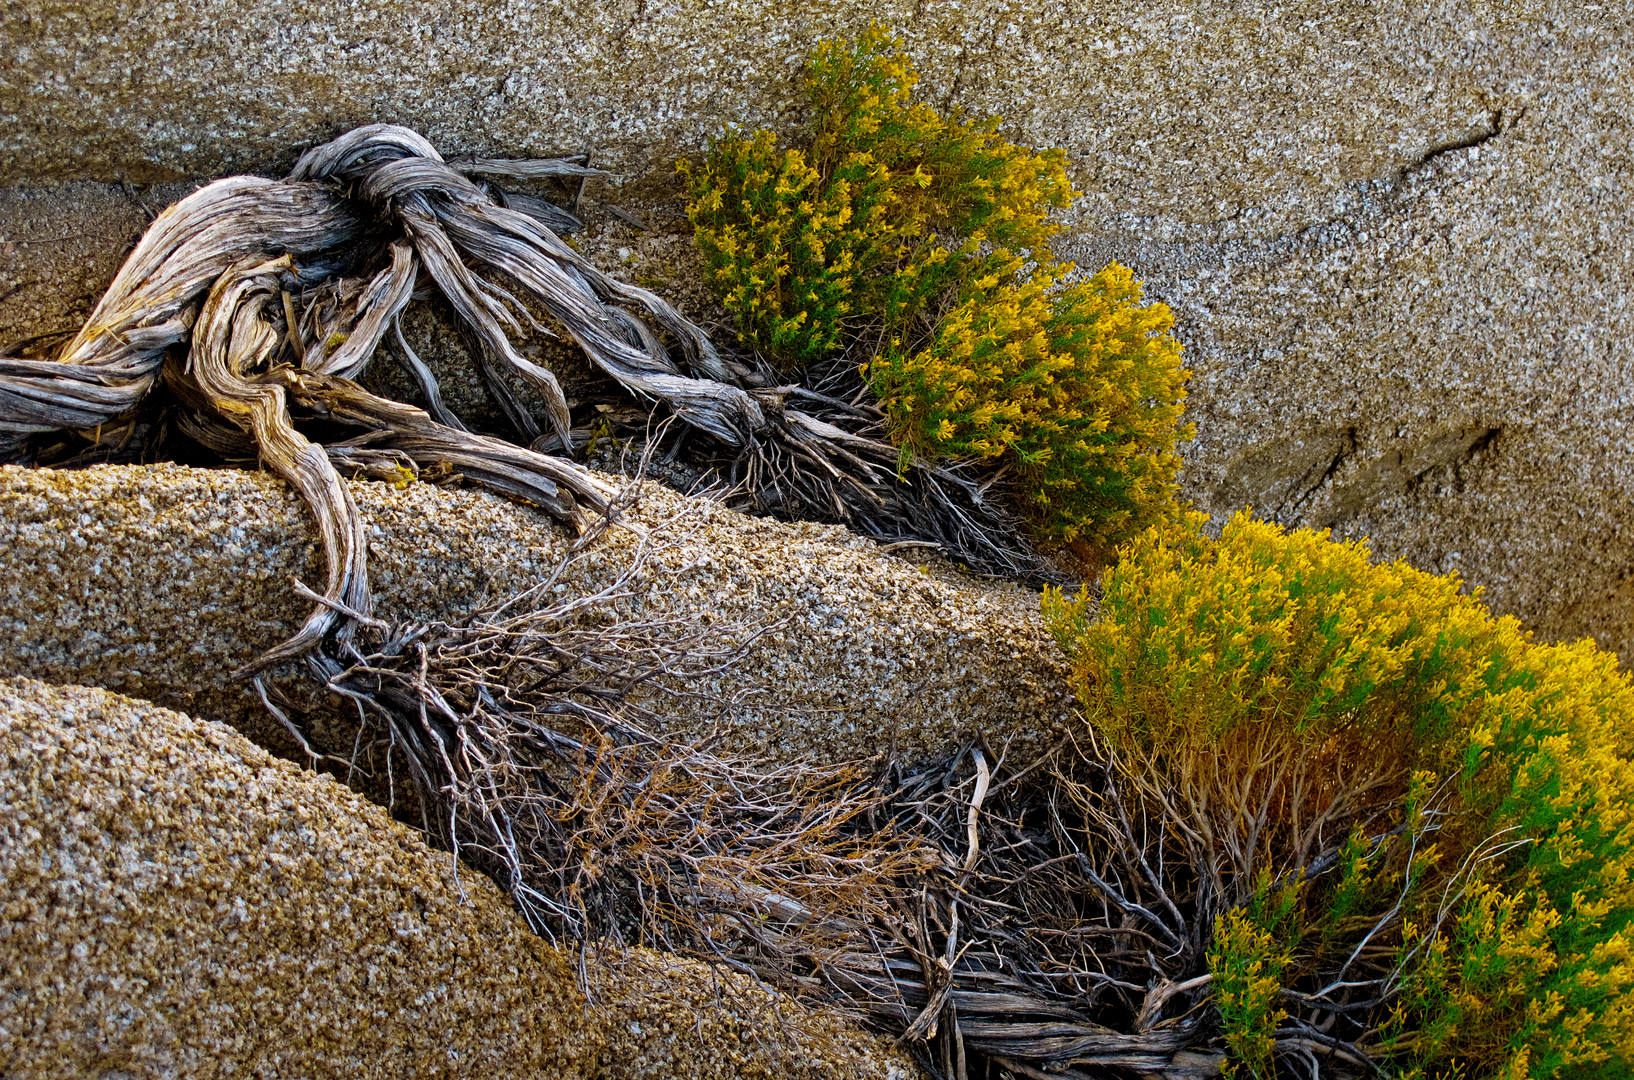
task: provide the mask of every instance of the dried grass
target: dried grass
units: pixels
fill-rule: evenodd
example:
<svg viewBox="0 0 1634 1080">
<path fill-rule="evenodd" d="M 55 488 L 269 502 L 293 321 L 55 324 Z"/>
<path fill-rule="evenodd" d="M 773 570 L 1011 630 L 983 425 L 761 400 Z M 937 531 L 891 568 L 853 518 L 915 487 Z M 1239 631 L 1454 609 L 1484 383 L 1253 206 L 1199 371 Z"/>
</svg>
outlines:
<svg viewBox="0 0 1634 1080">
<path fill-rule="evenodd" d="M 766 765 L 656 736 L 665 715 L 729 724 L 739 703 L 697 695 L 694 682 L 740 657 L 769 626 L 704 621 L 703 615 L 643 617 L 638 601 L 654 584 L 654 557 L 685 541 L 686 511 L 642 534 L 621 574 L 596 593 L 564 599 L 554 588 L 582 553 L 571 553 L 553 576 L 462 625 L 365 623 L 370 639 L 307 660 L 318 680 L 358 708 L 359 738 L 351 748 L 308 747 L 332 767 L 385 772 L 436 843 L 500 881 L 538 932 L 579 949 L 586 967 L 608 946 L 643 945 L 719 963 L 807 1001 L 835 1008 L 899 1037 L 934 1075 L 963 1078 L 995 1073 L 1084 1077 L 1115 1068 L 1176 1078 L 1213 1075 L 1220 1059 L 1208 1049 L 1206 942 L 1169 878 L 1195 881 L 1195 868 L 1144 862 L 1172 840 L 1159 820 L 1126 816 L 1111 776 L 1080 746 L 1010 769 L 1001 748 L 967 745 L 943 760 L 910 769 L 891 755 L 864 761 Z M 303 743 L 305 724 L 269 693 L 268 704 Z M 638 495 L 633 487 L 615 498 L 615 509 Z"/>
</svg>

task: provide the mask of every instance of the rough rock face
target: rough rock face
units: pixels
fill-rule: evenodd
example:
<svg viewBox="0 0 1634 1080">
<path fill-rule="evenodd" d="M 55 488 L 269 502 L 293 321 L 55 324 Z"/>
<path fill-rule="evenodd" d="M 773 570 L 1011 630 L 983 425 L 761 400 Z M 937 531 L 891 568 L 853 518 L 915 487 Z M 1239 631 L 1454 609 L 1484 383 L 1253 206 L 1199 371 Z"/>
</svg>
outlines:
<svg viewBox="0 0 1634 1080">
<path fill-rule="evenodd" d="M 0 176 L 18 183 L 215 176 L 236 169 L 281 170 L 300 147 L 370 119 L 414 124 L 453 154 L 595 149 L 599 161 L 653 180 L 642 195 L 594 186 L 605 200 L 660 199 L 648 223 L 675 229 L 674 205 L 654 186 L 675 154 L 693 151 L 731 124 L 795 125 L 793 73 L 810 42 L 877 18 L 902 30 L 930 101 L 1005 114 L 1018 138 L 1066 148 L 1083 200 L 1070 216 L 1067 248 L 1087 266 L 1117 257 L 1174 307 L 1194 377 L 1191 406 L 1200 427 L 1185 477 L 1188 493 L 1219 518 L 1246 502 L 1277 519 L 1373 536 L 1380 554 L 1465 573 L 1494 606 L 1557 638 L 1588 634 L 1634 658 L 1634 466 L 1621 442 L 1634 349 L 1624 331 L 1634 286 L 1634 157 L 1630 14 L 1625 6 L 1505 2 L 1487 4 L 1138 2 L 1097 9 L 988 1 L 620 4 L 351 4 L 319 0 L 291 13 L 242 0 L 143 4 L 15 4 L 0 32 L 10 62 L 0 72 Z M 36 191 L 0 195 L 0 303 L 0 338 L 71 323 L 90 303 L 94 236 L 113 251 L 129 240 L 131 200 L 175 197 L 82 185 L 44 216 Z M 673 269 L 645 258 L 654 236 L 625 232 L 610 249 L 634 276 Z"/>
<path fill-rule="evenodd" d="M 906 753 L 934 753 L 981 732 L 996 744 L 1014 736 L 1034 745 L 1071 713 L 1063 659 L 1040 625 L 1037 595 L 1021 588 L 983 585 L 916 566 L 836 527 L 757 520 L 650 484 L 633 520 L 651 527 L 689 504 L 694 512 L 671 548 L 656 555 L 648 593 L 631 602 L 632 613 L 696 612 L 750 629 L 772 627 L 747 655 L 698 688 L 723 699 L 749 693 L 720 742 L 727 749 L 793 757 L 850 758 L 896 744 Z M 321 556 L 303 504 L 281 482 L 265 474 L 156 465 L 63 472 L 0 467 L 0 670 L 54 681 L 95 684 L 234 722 L 261 744 L 282 747 L 287 737 L 229 672 L 291 634 L 307 611 L 288 580 L 322 581 Z M 380 617 L 457 620 L 546 578 L 570 543 L 548 518 L 487 494 L 415 484 L 402 491 L 367 481 L 351 488 L 371 530 L 371 576 Z M 614 528 L 558 586 L 567 597 L 605 584 L 629 561 L 633 535 Z"/>
<path fill-rule="evenodd" d="M 526 930 L 491 883 L 468 871 L 460 882 L 406 829 L 337 783 L 275 759 L 224 727 L 97 690 L 4 678 L 0 687 L 0 1075 L 21 1080 L 70 1076 L 257 1076 L 368 1077 L 500 1075 L 545 1078 L 594 1076 L 603 1042 L 565 957 Z"/>
<path fill-rule="evenodd" d="M 888 1037 L 864 1032 L 833 1014 L 800 1008 L 781 995 L 754 985 L 748 976 L 714 970 L 701 963 L 647 950 L 631 950 L 624 961 L 600 961 L 590 969 L 593 996 L 604 1004 L 606 1043 L 599 1080 L 908 1080 L 924 1077 L 909 1056 Z"/>
<path fill-rule="evenodd" d="M 1164 208 L 1142 201 L 1122 217 L 1087 214 L 1080 220 L 1072 251 L 1086 265 L 1115 257 L 1130 264 L 1174 307 L 1195 375 L 1190 403 L 1200 436 L 1188 456 L 1186 488 L 1219 519 L 1247 503 L 1263 516 L 1373 538 L 1377 552 L 1434 571 L 1461 571 L 1499 612 L 1515 614 L 1550 639 L 1590 635 L 1634 662 L 1634 462 L 1624 446 L 1634 348 L 1626 331 L 1634 289 L 1634 251 L 1624 240 L 1634 225 L 1634 43 L 1627 6 L 1593 10 L 1499 4 L 1445 23 L 1432 11 L 1403 17 L 1401 36 L 1371 37 L 1365 20 L 1354 25 L 1355 46 L 1325 46 L 1348 86 L 1332 107 L 1358 107 L 1355 125 L 1291 136 L 1279 115 L 1213 187 L 1219 202 L 1175 191 Z M 1283 193 L 1242 190 L 1237 175 L 1263 185 L 1278 160 L 1287 171 Z M 1366 103 L 1383 102 L 1412 128 L 1376 127 Z M 1307 111 L 1328 109 L 1296 78 L 1286 88 Z M 1465 101 L 1465 119 L 1430 120 L 1440 100 Z M 1244 81 L 1277 82 L 1282 76 L 1257 64 Z M 1325 162 L 1324 147 L 1347 152 Z"/>
<path fill-rule="evenodd" d="M 728 1077 L 908 1080 L 914 1068 L 888 1041 L 697 963 L 643 950 L 609 954 L 587 968 L 591 1005 L 576 986 L 571 960 L 530 932 L 490 881 L 467 869 L 455 880 L 447 856 L 427 850 L 416 835 L 334 781 L 275 759 L 228 728 L 100 690 L 0 677 L 0 1074 L 11 1080 L 100 1077 L 475 1077 L 724 1080 Z"/>
<path fill-rule="evenodd" d="M 0 180 L 150 181 L 283 167 L 298 147 L 372 120 L 409 124 L 454 153 L 576 152 L 589 147 L 616 169 L 640 170 L 697 147 L 728 126 L 787 122 L 799 102 L 793 77 L 813 40 L 857 31 L 873 18 L 902 31 L 930 98 L 1003 114 L 1019 128 L 1074 152 L 1098 213 L 1173 211 L 1190 218 L 1326 195 L 1334 185 L 1408 164 L 1425 148 L 1466 133 L 1509 96 L 1583 76 L 1561 62 L 1615 49 L 1617 26 L 1569 3 L 1496 3 L 1453 13 L 1412 4 L 1136 0 L 1113 7 L 1062 8 L 1003 0 L 896 0 L 859 6 L 834 0 L 637 3 L 400 0 L 379 6 L 317 0 L 291 15 L 245 0 L 166 2 L 29 0 L 13 6 L 3 32 L 9 62 L 0 81 Z"/>
</svg>

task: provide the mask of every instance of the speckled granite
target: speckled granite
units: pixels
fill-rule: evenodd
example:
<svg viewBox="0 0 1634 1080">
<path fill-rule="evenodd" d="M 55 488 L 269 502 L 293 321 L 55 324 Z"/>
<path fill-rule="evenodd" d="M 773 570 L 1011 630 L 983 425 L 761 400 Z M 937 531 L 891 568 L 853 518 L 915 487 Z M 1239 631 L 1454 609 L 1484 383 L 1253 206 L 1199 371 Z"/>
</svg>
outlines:
<svg viewBox="0 0 1634 1080">
<path fill-rule="evenodd" d="M 602 950 L 586 967 L 588 1000 L 574 982 L 576 961 L 532 934 L 489 880 L 426 848 L 417 835 L 339 784 L 272 757 L 226 727 L 97 689 L 0 677 L 0 1074 L 11 1080 L 55 1080 L 71 1076 L 143 1078 L 278 1078 L 469 1077 L 718 1080 L 906 1080 L 919 1074 L 887 1040 L 700 963 L 646 950 Z"/>
<path fill-rule="evenodd" d="M 548 1080 L 596 1076 L 605 1040 L 563 955 L 527 931 L 494 885 L 469 870 L 456 883 L 447 863 L 377 808 L 333 781 L 274 758 L 226 728 L 98 690 L 0 678 L 0 1074 L 12 1080 L 56 1080 L 63 1077 L 252 1077 L 365 1078 L 502 1076 Z"/>
<path fill-rule="evenodd" d="M 836 1015 L 821 1010 L 800 1008 L 778 993 L 757 986 L 747 975 L 713 970 L 702 963 L 644 949 L 599 958 L 590 969 L 593 995 L 603 1004 L 605 1039 L 598 1080 L 901 1080 L 917 1080 L 925 1075 L 891 1038 L 862 1031 Z"/>
<path fill-rule="evenodd" d="M 1566 3 L 1495 3 L 1449 12 L 1424 4 L 1135 0 L 1114 5 L 1053 6 L 1016 0 L 895 0 L 859 5 L 827 0 L 473 2 L 314 0 L 293 13 L 247 0 L 176 2 L 26 0 L 11 7 L 1 38 L 10 61 L 0 72 L 0 180 L 152 180 L 284 167 L 300 146 L 372 120 L 413 125 L 450 153 L 595 151 L 610 166 L 635 172 L 697 147 L 729 126 L 787 123 L 799 114 L 795 77 L 806 50 L 819 38 L 855 32 L 873 18 L 902 31 L 930 99 L 1003 114 L 1020 130 L 1071 150 L 1096 213 L 1175 211 L 1192 220 L 1227 216 L 1244 207 L 1294 201 L 1410 161 L 1421 149 L 1484 120 L 1481 94 L 1498 103 L 1597 37 L 1603 51 L 1617 29 L 1608 13 Z"/>
<path fill-rule="evenodd" d="M 625 604 L 630 613 L 692 612 L 750 627 L 776 624 L 745 657 L 695 688 L 722 698 L 748 695 L 720 736 L 722 748 L 780 758 L 851 758 L 896 744 L 907 755 L 942 752 L 954 741 L 984 733 L 995 745 L 1013 737 L 1034 746 L 1071 713 L 1063 659 L 1040 625 L 1036 593 L 926 571 L 836 527 L 758 520 L 697 499 L 678 542 L 657 556 L 643 594 Z M 94 684 L 233 722 L 262 744 L 284 749 L 282 731 L 227 673 L 293 632 L 307 607 L 288 586 L 292 574 L 309 583 L 321 580 L 320 555 L 302 503 L 268 474 L 154 465 L 66 472 L 0 467 L 0 670 L 54 681 Z M 380 617 L 454 619 L 536 583 L 562 559 L 569 541 L 544 515 L 486 494 L 415 484 L 404 490 L 366 481 L 351 488 L 371 531 L 370 568 Z M 615 528 L 559 583 L 565 597 L 600 586 L 627 565 L 634 536 Z M 666 519 L 686 502 L 682 496 L 651 484 L 632 520 L 646 526 Z M 674 735 L 702 736 L 675 722 Z"/>
</svg>

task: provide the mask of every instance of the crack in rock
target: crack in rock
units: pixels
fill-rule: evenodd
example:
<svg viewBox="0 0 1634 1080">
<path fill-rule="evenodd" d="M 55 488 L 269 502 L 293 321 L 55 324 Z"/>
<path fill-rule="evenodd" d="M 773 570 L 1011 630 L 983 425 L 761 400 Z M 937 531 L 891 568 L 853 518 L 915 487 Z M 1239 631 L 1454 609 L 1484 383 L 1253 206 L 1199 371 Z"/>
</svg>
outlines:
<svg viewBox="0 0 1634 1080">
<path fill-rule="evenodd" d="M 1398 184 L 1425 171 L 1430 162 L 1444 155 L 1480 147 L 1498 137 L 1507 130 L 1504 124 L 1504 112 L 1502 108 L 1488 109 L 1487 127 L 1459 138 L 1442 142 L 1429 147 L 1417 160 L 1402 168 L 1398 175 Z M 1524 106 L 1516 114 L 1508 127 L 1513 127 L 1525 114 Z"/>
</svg>

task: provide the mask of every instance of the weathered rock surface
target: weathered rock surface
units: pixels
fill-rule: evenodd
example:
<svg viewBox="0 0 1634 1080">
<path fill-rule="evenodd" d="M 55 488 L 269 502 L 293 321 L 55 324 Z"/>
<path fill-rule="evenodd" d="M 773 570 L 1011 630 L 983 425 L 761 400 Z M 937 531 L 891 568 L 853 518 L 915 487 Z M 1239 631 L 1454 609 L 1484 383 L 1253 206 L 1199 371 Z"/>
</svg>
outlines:
<svg viewBox="0 0 1634 1080">
<path fill-rule="evenodd" d="M 749 694 L 721 736 L 721 747 L 784 759 L 858 757 L 896 743 L 905 754 L 934 753 L 978 734 L 1036 745 L 1071 712 L 1063 659 L 1040 625 L 1037 596 L 1026 589 L 981 584 L 916 566 L 836 527 L 759 520 L 651 485 L 632 518 L 648 527 L 691 505 L 676 544 L 656 555 L 647 593 L 630 604 L 644 613 L 695 612 L 717 622 L 772 627 L 749 654 L 696 687 L 721 699 Z M 282 730 L 228 673 L 291 634 L 307 611 L 288 580 L 322 581 L 321 556 L 304 505 L 281 482 L 265 474 L 156 465 L 66 472 L 0 467 L 0 670 L 60 682 L 95 684 L 235 723 L 258 742 L 288 750 Z M 486 494 L 415 484 L 400 492 L 382 483 L 357 483 L 351 488 L 371 531 L 370 569 L 380 617 L 456 620 L 544 579 L 564 556 L 570 540 L 545 516 Z M 634 535 L 614 528 L 558 583 L 565 597 L 604 585 L 629 562 Z M 678 727 L 673 734 L 697 737 L 705 733 Z"/>
<path fill-rule="evenodd" d="M 101 691 L 4 678 L 0 687 L 0 1075 L 21 1080 L 77 1076 L 538 1077 L 595 1076 L 604 1040 L 565 957 L 526 930 L 493 884 L 468 871 L 457 884 L 447 865 L 376 807 L 334 782 L 272 757 L 226 728 Z"/>
<path fill-rule="evenodd" d="M 1634 662 L 1634 463 L 1626 444 L 1634 347 L 1626 330 L 1634 305 L 1634 250 L 1624 241 L 1634 224 L 1634 41 L 1627 7 L 1558 9 L 1497 4 L 1450 19 L 1433 12 L 1376 14 L 1402 26 L 1401 35 L 1374 39 L 1358 24 L 1355 47 L 1328 43 L 1335 64 L 1352 63 L 1336 107 L 1358 106 L 1357 125 L 1345 133 L 1319 127 L 1292 139 L 1275 113 L 1244 161 L 1221 177 L 1217 211 L 1200 198 L 1167 210 L 1081 218 L 1071 250 L 1086 265 L 1115 257 L 1133 266 L 1174 309 L 1195 375 L 1190 403 L 1199 438 L 1188 454 L 1185 488 L 1219 519 L 1247 503 L 1263 516 L 1373 538 L 1377 553 L 1435 571 L 1460 571 L 1498 611 L 1516 615 L 1549 639 L 1591 636 Z M 1463 123 L 1430 123 L 1383 154 L 1387 128 L 1375 128 L 1366 103 L 1389 99 L 1400 117 L 1429 118 L 1435 101 L 1455 88 L 1472 109 Z M 1277 155 L 1310 171 L 1277 199 L 1235 193 L 1235 174 L 1262 177 Z M 1368 160 L 1321 162 L 1322 147 L 1342 145 L 1376 148 Z M 1257 65 L 1249 79 L 1273 78 Z"/>
<path fill-rule="evenodd" d="M 1149 0 L 1065 9 L 1010 0 L 893 0 L 872 4 L 735 0 L 640 3 L 397 0 L 380 6 L 316 0 L 292 14 L 245 0 L 168 2 L 25 0 L 12 6 L 3 33 L 9 62 L 0 73 L 0 180 L 159 180 L 283 168 L 299 147 L 373 120 L 412 125 L 451 153 L 546 153 L 591 148 L 611 167 L 635 172 L 696 149 L 727 126 L 785 123 L 798 111 L 798 66 L 814 40 L 858 31 L 873 18 L 901 30 L 930 99 L 1006 116 L 1018 129 L 1073 151 L 1097 214 L 1170 212 L 1209 219 L 1245 207 L 1323 197 L 1337 184 L 1405 166 L 1425 149 L 1483 123 L 1488 109 L 1539 80 L 1574 82 L 1580 74 L 1554 66 L 1590 46 L 1602 57 L 1616 39 L 1612 17 L 1565 3 L 1495 3 L 1453 12 L 1409 3 L 1252 3 Z"/>
<path fill-rule="evenodd" d="M 868 1033 L 830 1013 L 796 1006 L 787 997 L 757 986 L 745 975 L 714 970 L 700 962 L 642 949 L 596 963 L 590 970 L 593 996 L 602 1004 L 606 1041 L 598 1080 L 908 1080 L 924 1077 L 907 1053 L 884 1036 Z"/>
<path fill-rule="evenodd" d="M 396 3 L 367 9 L 321 0 L 290 13 L 237 0 L 177 6 L 26 2 L 0 31 L 10 62 L 0 72 L 0 175 L 14 182 L 148 180 L 284 167 L 300 147 L 368 119 L 415 124 L 451 153 L 520 154 L 595 146 L 599 160 L 656 182 L 672 159 L 736 124 L 796 124 L 794 72 L 809 42 L 878 18 L 902 30 L 930 100 L 1005 115 L 1018 138 L 1066 148 L 1083 198 L 1068 220 L 1067 249 L 1088 266 L 1117 257 L 1174 307 L 1195 375 L 1191 403 L 1200 436 L 1188 453 L 1187 493 L 1219 518 L 1246 502 L 1277 519 L 1372 536 L 1380 554 L 1465 573 L 1495 607 L 1556 638 L 1589 634 L 1634 659 L 1634 463 L 1624 446 L 1634 349 L 1625 331 L 1634 281 L 1634 137 L 1634 17 L 1625 6 L 1508 2 L 1474 4 L 1147 2 L 1074 9 L 991 0 L 858 5 L 741 0 L 655 5 Z M 0 200 L 0 292 L 0 338 L 62 301 L 31 281 L 88 280 L 75 254 L 59 272 L 48 240 L 75 231 L 74 220 L 23 219 L 17 192 Z M 652 266 L 630 233 L 630 274 Z M 673 200 L 649 223 L 674 228 Z M 86 203 L 128 199 L 111 187 Z"/>
<path fill-rule="evenodd" d="M 700 964 L 644 950 L 604 954 L 587 966 L 590 1005 L 575 983 L 572 960 L 530 932 L 490 881 L 467 869 L 455 880 L 448 858 L 343 786 L 272 757 L 226 727 L 100 690 L 0 677 L 0 1074 L 14 1080 L 66 1077 L 475 1077 L 724 1080 L 729 1077 L 907 1080 L 916 1070 L 888 1041 Z"/>
</svg>

